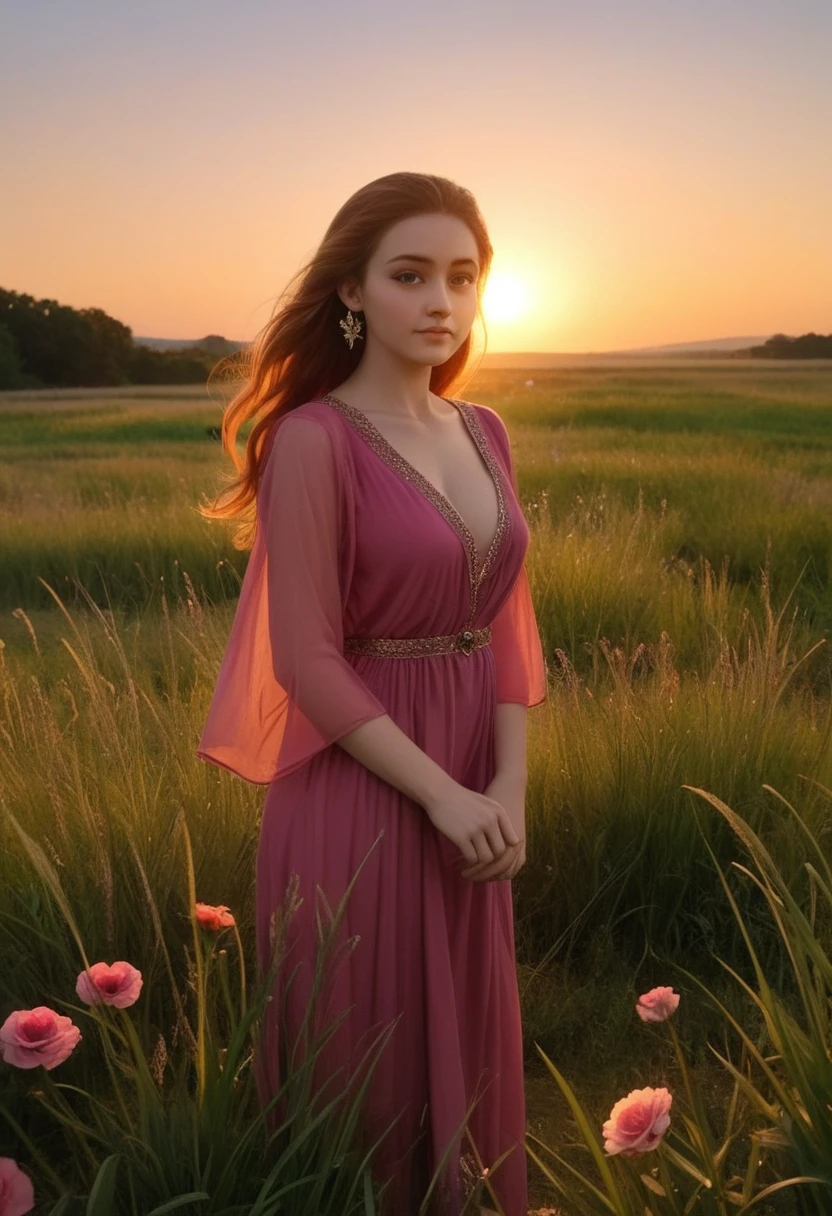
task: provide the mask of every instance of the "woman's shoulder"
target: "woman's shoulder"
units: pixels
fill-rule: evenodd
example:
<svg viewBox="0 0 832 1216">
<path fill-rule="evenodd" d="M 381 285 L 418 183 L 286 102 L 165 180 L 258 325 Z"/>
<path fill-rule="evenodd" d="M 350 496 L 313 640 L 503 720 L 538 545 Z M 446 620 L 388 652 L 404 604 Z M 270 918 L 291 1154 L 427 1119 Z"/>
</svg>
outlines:
<svg viewBox="0 0 832 1216">
<path fill-rule="evenodd" d="M 475 416 L 483 427 L 487 430 L 489 436 L 495 436 L 500 443 L 510 447 L 510 441 L 507 429 L 500 414 L 496 409 L 481 403 L 470 401 L 463 401 L 464 405 L 475 412 Z"/>
<path fill-rule="evenodd" d="M 342 421 L 337 412 L 324 402 L 317 399 L 311 399 L 278 414 L 276 421 L 276 430 L 280 432 L 285 426 L 295 442 L 301 441 L 304 433 L 310 437 L 308 442 L 315 441 L 311 437 L 325 430 L 329 434 L 331 443 L 337 443 L 339 437 L 342 433 Z M 305 425 L 298 426 L 298 422 Z"/>
<path fill-rule="evenodd" d="M 502 420 L 497 410 L 485 404 L 466 399 L 454 398 L 459 402 L 470 410 L 475 411 L 479 418 L 489 424 L 496 426 L 502 426 Z"/>
<path fill-rule="evenodd" d="M 470 406 L 479 414 L 481 418 L 485 418 L 493 420 L 497 423 L 501 423 L 501 419 L 499 413 L 493 408 L 482 403 L 470 401 L 466 403 Z"/>
<path fill-rule="evenodd" d="M 301 418 L 320 422 L 326 425 L 336 418 L 336 411 L 320 399 L 314 398 L 301 403 L 281 413 L 280 420 L 291 418 Z"/>
<path fill-rule="evenodd" d="M 262 465 L 257 494 L 258 501 L 264 502 L 276 483 L 291 485 L 334 479 L 340 482 L 345 464 L 343 453 L 343 437 L 338 429 L 334 412 L 322 402 L 311 400 L 280 412 L 274 421 L 269 433 L 261 459 Z"/>
<path fill-rule="evenodd" d="M 284 465 L 298 462 L 309 468 L 316 468 L 323 473 L 343 464 L 346 440 L 338 413 L 322 401 L 312 399 L 279 413 L 271 430 L 265 455 L 265 466 Z"/>
</svg>

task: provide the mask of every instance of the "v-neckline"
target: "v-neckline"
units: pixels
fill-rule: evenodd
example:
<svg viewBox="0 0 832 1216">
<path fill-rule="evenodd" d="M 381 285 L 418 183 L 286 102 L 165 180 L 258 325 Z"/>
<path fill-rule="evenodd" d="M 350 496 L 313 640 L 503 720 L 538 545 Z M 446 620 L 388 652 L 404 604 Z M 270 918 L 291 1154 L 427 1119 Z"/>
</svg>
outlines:
<svg viewBox="0 0 832 1216">
<path fill-rule="evenodd" d="M 387 464 L 413 484 L 443 516 L 458 533 L 466 549 L 473 597 L 472 613 L 478 588 L 491 567 L 508 529 L 508 521 L 502 472 L 489 446 L 478 417 L 466 402 L 444 397 L 439 398 L 452 405 L 462 417 L 467 430 L 489 471 L 497 495 L 498 515 L 496 529 L 482 563 L 474 536 L 464 519 L 448 498 L 389 442 L 365 412 L 330 393 L 326 393 L 319 399 L 332 405 L 343 414 Z"/>
</svg>

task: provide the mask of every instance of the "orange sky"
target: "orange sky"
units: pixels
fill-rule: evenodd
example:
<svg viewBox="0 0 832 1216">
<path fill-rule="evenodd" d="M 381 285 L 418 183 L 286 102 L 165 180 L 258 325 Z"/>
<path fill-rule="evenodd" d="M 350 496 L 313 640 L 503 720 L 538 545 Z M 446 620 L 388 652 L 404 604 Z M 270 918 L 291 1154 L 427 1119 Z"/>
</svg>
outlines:
<svg viewBox="0 0 832 1216">
<path fill-rule="evenodd" d="M 427 1 L 408 11 L 380 0 L 301 5 L 153 0 L 128 8 L 103 0 L 77 0 L 65 6 L 30 4 L 0 15 L 0 112 L 5 182 L 0 203 L 0 286 L 79 307 L 100 306 L 143 336 L 194 338 L 210 332 L 247 341 L 267 319 L 275 298 L 317 243 L 347 195 L 374 177 L 400 169 L 441 173 L 471 188 L 483 210 L 495 248 L 489 351 L 588 351 L 729 336 L 832 331 L 832 159 L 828 148 L 832 123 L 832 7 L 818 0 L 674 3 L 588 0 L 581 12 L 559 0 L 519 0 L 515 3 Z M 518 302 L 503 319 L 496 310 L 516 293 Z"/>
</svg>

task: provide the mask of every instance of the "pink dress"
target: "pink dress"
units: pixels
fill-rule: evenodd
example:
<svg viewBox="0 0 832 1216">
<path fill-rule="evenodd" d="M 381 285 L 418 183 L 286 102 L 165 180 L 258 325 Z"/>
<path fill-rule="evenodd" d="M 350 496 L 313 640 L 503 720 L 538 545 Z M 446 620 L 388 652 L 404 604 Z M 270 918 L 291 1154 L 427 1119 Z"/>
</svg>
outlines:
<svg viewBox="0 0 832 1216">
<path fill-rule="evenodd" d="M 286 412 L 273 430 L 257 500 L 257 530 L 226 651 L 197 755 L 267 787 L 256 872 L 257 948 L 262 974 L 269 963 L 269 925 L 294 872 L 303 902 L 290 921 L 289 948 L 274 990 L 285 1020 L 271 1019 L 263 1029 L 257 1069 L 262 1102 L 277 1091 L 288 1042 L 295 1042 L 309 995 L 316 944 L 317 885 L 333 912 L 362 862 L 341 926 L 344 945 L 327 990 L 325 1025 L 347 1011 L 317 1064 L 320 1085 L 339 1071 L 332 1094 L 342 1088 L 379 1032 L 394 1025 L 365 1094 L 366 1128 L 370 1144 L 395 1120 L 375 1159 L 378 1179 L 390 1179 L 391 1214 L 414 1216 L 446 1148 L 451 1151 L 430 1211 L 457 1216 L 472 1182 L 473 1144 L 485 1167 L 507 1152 L 491 1183 L 507 1216 L 527 1216 L 524 1079 L 510 881 L 474 882 L 458 874 L 460 851 L 434 827 L 423 808 L 336 745 L 338 738 L 384 713 L 461 785 L 483 792 L 494 775 L 494 706 L 501 701 L 536 706 L 547 698 L 546 669 L 524 562 L 530 533 L 519 503 L 508 434 L 498 413 L 487 406 L 452 399 L 493 478 L 499 507 L 497 530 L 484 558 L 453 505 L 395 450 L 363 412 L 327 394 Z M 442 654 L 360 653 L 360 638 L 411 639 L 455 634 L 491 625 L 491 642 Z"/>
</svg>

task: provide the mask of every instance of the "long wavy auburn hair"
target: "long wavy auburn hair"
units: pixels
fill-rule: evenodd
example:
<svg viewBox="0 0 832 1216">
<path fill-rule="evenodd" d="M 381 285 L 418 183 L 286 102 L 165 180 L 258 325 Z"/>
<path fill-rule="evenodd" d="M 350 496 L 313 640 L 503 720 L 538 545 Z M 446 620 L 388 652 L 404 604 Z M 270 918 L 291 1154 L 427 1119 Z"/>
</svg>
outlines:
<svg viewBox="0 0 832 1216">
<path fill-rule="evenodd" d="M 339 323 L 347 315 L 336 288 L 345 278 L 354 277 L 363 282 L 368 262 L 387 230 L 400 221 L 416 215 L 440 213 L 455 216 L 467 224 L 477 243 L 481 272 L 477 285 L 477 317 L 485 330 L 481 299 L 494 253 L 483 219 L 472 192 L 444 177 L 411 172 L 398 172 L 375 179 L 354 193 L 336 213 L 313 257 L 295 274 L 276 303 L 272 316 L 250 345 L 237 355 L 221 361 L 209 376 L 243 384 L 223 410 L 221 440 L 237 471 L 226 476 L 229 483 L 212 501 L 200 503 L 197 509 L 204 518 L 237 520 L 232 538 L 236 549 L 250 549 L 256 533 L 256 497 L 269 435 L 278 418 L 301 404 L 332 390 L 352 373 L 363 355 L 358 343 L 350 350 Z M 462 391 L 482 359 L 470 363 L 474 328 L 450 358 L 431 370 L 430 389 L 438 395 L 452 396 Z M 254 420 L 241 458 L 235 441 L 239 430 L 250 418 Z"/>
</svg>

